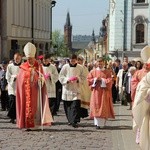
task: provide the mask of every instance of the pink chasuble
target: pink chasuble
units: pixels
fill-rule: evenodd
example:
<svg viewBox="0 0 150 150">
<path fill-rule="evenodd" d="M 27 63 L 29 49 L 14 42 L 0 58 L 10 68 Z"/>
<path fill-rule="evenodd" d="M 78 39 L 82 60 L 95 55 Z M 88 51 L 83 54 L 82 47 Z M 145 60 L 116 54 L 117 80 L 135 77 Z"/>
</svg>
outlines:
<svg viewBox="0 0 150 150">
<path fill-rule="evenodd" d="M 147 73 L 148 72 L 144 67 L 143 69 L 136 71 L 131 80 L 131 98 L 133 103 L 134 101 L 135 96 L 137 85 L 138 87 L 138 84 L 141 80 Z"/>
<path fill-rule="evenodd" d="M 112 83 L 111 72 L 107 70 L 99 70 L 93 69 L 88 75 L 87 79 L 92 91 L 90 103 L 90 117 L 92 118 L 94 117 L 107 119 L 108 118 L 115 118 L 114 113 L 112 99 L 112 91 L 111 93 Z M 101 87 L 101 85 L 100 81 L 97 82 L 95 87 L 92 87 L 93 83 L 95 78 L 99 77 L 99 76 L 104 79 L 102 80 L 105 81 L 106 85 L 106 87 Z"/>
</svg>

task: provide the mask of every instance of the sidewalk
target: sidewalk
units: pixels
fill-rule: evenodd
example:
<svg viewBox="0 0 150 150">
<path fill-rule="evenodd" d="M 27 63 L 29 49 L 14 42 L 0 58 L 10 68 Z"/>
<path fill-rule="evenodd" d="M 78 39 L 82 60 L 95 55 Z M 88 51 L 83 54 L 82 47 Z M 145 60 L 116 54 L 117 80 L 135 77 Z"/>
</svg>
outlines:
<svg viewBox="0 0 150 150">
<path fill-rule="evenodd" d="M 115 117 L 116 117 L 114 121 L 108 122 L 112 124 L 110 125 L 113 126 L 112 134 L 113 146 L 112 150 L 137 150 L 141 149 L 139 147 L 135 142 L 136 133 L 133 132 L 132 127 L 132 114 L 131 110 L 128 110 L 129 106 L 123 106 L 119 104 L 115 104 L 114 106 L 115 110 Z"/>
</svg>

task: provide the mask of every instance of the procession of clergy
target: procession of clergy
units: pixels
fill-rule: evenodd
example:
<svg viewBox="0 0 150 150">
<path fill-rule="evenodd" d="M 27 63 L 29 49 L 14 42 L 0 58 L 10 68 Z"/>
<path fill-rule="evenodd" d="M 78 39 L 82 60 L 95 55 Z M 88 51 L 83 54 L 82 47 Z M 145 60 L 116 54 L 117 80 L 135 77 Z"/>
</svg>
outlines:
<svg viewBox="0 0 150 150">
<path fill-rule="evenodd" d="M 141 59 L 138 59 L 129 64 L 125 56 L 124 61 L 121 65 L 119 58 L 114 62 L 109 62 L 106 67 L 106 62 L 101 58 L 98 59 L 93 66 L 93 68 L 85 66 L 83 57 L 79 56 L 77 57 L 74 53 L 70 58 L 68 63 L 64 64 L 59 70 L 59 67 L 51 62 L 49 55 L 44 55 L 41 59 L 37 60 L 35 59 L 36 51 L 35 45 L 29 42 L 24 46 L 24 53 L 28 61 L 22 63 L 22 57 L 18 52 L 14 56 L 14 60 L 8 64 L 4 62 L 2 64 L 3 67 L 0 74 L 1 96 L 1 106 L 2 110 L 8 110 L 7 116 L 11 119 L 10 123 L 16 123 L 18 128 L 22 129 L 26 129 L 26 131 L 30 131 L 38 127 L 42 129 L 46 125 L 51 126 L 55 119 L 54 117 L 58 110 L 60 102 L 58 98 L 63 101 L 64 108 L 67 120 L 69 125 L 75 128 L 79 127 L 80 118 L 89 117 L 94 120 L 94 126 L 98 129 L 106 127 L 108 118 L 115 118 L 113 107 L 113 103 L 120 100 L 122 105 L 126 102 L 123 100 L 124 96 L 132 109 L 133 121 L 133 129 L 137 133 L 136 141 L 143 150 L 150 150 L 150 71 L 150 47 L 147 46 L 141 50 Z M 9 101 L 6 100 L 9 95 Z M 57 87 L 57 82 L 59 86 Z"/>
</svg>

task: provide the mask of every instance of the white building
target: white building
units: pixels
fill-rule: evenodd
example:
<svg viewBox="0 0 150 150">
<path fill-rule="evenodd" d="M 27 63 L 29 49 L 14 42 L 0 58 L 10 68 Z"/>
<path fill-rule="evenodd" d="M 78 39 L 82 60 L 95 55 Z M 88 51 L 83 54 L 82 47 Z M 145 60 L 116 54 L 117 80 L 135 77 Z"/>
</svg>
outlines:
<svg viewBox="0 0 150 150">
<path fill-rule="evenodd" d="M 0 8 L 0 13 L 1 21 L 0 19 L 1 25 L 1 29 L 0 36 L 1 34 L 1 39 L 0 44 L 1 42 L 1 59 L 6 58 L 12 58 L 13 54 L 18 51 L 23 52 L 23 48 L 26 43 L 30 41 L 34 41 L 38 51 L 38 55 L 49 51 L 51 21 L 50 15 L 51 17 L 51 0 L 1 0 L 0 2 L 1 10 Z"/>
<path fill-rule="evenodd" d="M 133 19 L 132 30 L 133 28 L 132 32 L 133 36 L 132 37 L 132 50 L 135 51 L 141 51 L 142 48 L 147 45 L 150 45 L 150 0 L 133 0 Z"/>
<path fill-rule="evenodd" d="M 115 55 L 117 57 L 123 57 L 123 56 L 125 52 L 123 51 L 131 51 L 131 25 L 132 7 L 132 0 L 110 0 L 110 6 L 109 23 L 108 32 L 109 38 L 109 46 L 108 44 L 109 49 L 109 53 L 113 56 Z"/>
<path fill-rule="evenodd" d="M 135 57 L 140 56 L 140 52 L 143 47 L 150 44 L 150 0 L 110 0 L 109 30 L 109 53 L 113 56 L 119 57 L 120 58 L 126 55 L 131 58 Z"/>
</svg>

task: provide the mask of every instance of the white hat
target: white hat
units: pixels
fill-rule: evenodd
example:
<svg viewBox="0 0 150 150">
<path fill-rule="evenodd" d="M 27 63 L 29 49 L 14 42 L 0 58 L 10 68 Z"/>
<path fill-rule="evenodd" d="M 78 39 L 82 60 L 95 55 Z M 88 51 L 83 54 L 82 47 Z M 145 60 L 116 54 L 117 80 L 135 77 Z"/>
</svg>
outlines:
<svg viewBox="0 0 150 150">
<path fill-rule="evenodd" d="M 150 62 L 150 58 L 149 58 L 146 63 L 149 64 Z"/>
<path fill-rule="evenodd" d="M 35 57 L 36 49 L 35 45 L 29 42 L 25 45 L 24 50 L 24 52 L 26 57 Z"/>
<path fill-rule="evenodd" d="M 141 51 L 141 57 L 145 64 L 147 62 L 150 57 L 150 46 L 145 46 Z"/>
</svg>

